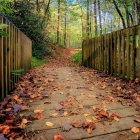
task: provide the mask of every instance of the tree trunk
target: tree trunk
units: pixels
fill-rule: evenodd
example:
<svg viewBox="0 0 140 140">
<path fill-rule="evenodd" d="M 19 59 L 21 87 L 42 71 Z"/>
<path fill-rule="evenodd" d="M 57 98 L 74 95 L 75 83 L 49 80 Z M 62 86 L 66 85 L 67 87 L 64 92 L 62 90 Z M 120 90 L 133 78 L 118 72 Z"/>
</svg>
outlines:
<svg viewBox="0 0 140 140">
<path fill-rule="evenodd" d="M 39 6 L 39 0 L 36 0 L 36 11 L 39 12 L 40 11 Z"/>
<path fill-rule="evenodd" d="M 84 32 L 84 27 L 83 14 L 83 7 L 81 5 L 79 0 L 78 1 L 78 3 L 80 7 L 81 13 L 81 17 L 80 15 L 81 20 L 82 32 L 82 39 L 84 39 L 84 35 L 85 31 Z"/>
<path fill-rule="evenodd" d="M 136 0 L 137 13 L 137 16 L 138 24 L 140 24 L 140 1 L 138 0 Z"/>
<path fill-rule="evenodd" d="M 66 11 L 67 7 L 65 2 L 65 9 L 64 22 L 64 45 L 67 49 L 67 12 Z"/>
<path fill-rule="evenodd" d="M 86 30 L 87 34 L 87 38 L 89 38 L 90 32 L 90 17 L 89 4 L 89 0 L 87 0 L 87 25 Z"/>
<path fill-rule="evenodd" d="M 92 16 L 92 11 L 90 7 L 89 12 L 89 32 L 91 39 L 92 37 L 92 17 L 91 14 Z M 89 5 L 92 5 L 92 1 L 90 1 Z"/>
<path fill-rule="evenodd" d="M 44 16 L 45 18 L 49 10 L 51 0 L 48 0 L 48 3 L 46 9 L 45 7 Z"/>
<path fill-rule="evenodd" d="M 101 12 L 100 4 L 100 0 L 98 0 L 98 7 L 99 15 L 99 19 L 100 31 L 100 35 L 102 35 L 102 25 Z"/>
<path fill-rule="evenodd" d="M 136 26 L 138 22 L 137 15 L 137 0 L 134 0 L 134 20 Z"/>
<path fill-rule="evenodd" d="M 97 34 L 98 30 L 97 32 L 97 2 L 98 1 L 94 0 L 94 20 L 95 26 L 94 24 L 95 28 L 95 36 L 97 36 L 98 32 Z"/>
<path fill-rule="evenodd" d="M 60 0 L 58 0 L 58 19 L 57 23 L 58 21 L 57 30 L 57 42 L 59 45 L 60 37 Z"/>
<path fill-rule="evenodd" d="M 124 18 L 117 4 L 115 0 L 113 0 L 113 3 L 122 21 L 123 27 L 124 28 L 126 28 L 126 26 Z"/>
</svg>

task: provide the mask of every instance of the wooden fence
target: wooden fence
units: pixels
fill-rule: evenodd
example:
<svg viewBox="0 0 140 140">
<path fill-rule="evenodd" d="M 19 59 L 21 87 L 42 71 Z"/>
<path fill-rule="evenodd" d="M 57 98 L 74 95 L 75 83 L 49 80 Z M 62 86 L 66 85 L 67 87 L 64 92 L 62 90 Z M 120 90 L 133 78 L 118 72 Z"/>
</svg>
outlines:
<svg viewBox="0 0 140 140">
<path fill-rule="evenodd" d="M 3 31 L 7 33 L 7 36 L 5 37 L 0 36 L 0 99 L 2 99 L 8 95 L 15 85 L 19 80 L 19 78 L 21 75 L 22 74 L 31 68 L 31 64 L 32 48 L 32 43 L 30 39 L 10 22 L 9 20 L 2 15 L 0 15 L 0 22 L 7 25 L 7 26 Z"/>
<path fill-rule="evenodd" d="M 84 66 L 92 68 L 98 70 L 103 71 L 106 73 L 128 79 L 133 79 L 136 77 L 140 77 L 140 25 L 137 26 L 118 31 L 100 36 L 95 38 L 84 40 L 82 44 L 82 50 L 83 56 L 82 61 Z"/>
</svg>

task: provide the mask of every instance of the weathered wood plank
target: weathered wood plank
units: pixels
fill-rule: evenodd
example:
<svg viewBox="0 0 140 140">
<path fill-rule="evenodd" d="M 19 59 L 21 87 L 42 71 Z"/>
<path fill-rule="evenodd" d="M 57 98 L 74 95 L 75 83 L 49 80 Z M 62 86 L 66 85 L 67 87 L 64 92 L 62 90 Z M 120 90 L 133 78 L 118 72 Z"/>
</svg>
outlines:
<svg viewBox="0 0 140 140">
<path fill-rule="evenodd" d="M 126 52 L 127 56 L 127 63 L 126 61 L 127 65 L 127 78 L 129 81 L 130 77 L 130 51 L 129 38 L 129 29 L 127 29 L 126 32 L 127 33 L 126 40 L 126 48 L 127 54 Z"/>
<path fill-rule="evenodd" d="M 4 97 L 4 76 L 3 63 L 3 37 L 0 37 L 0 99 L 3 99 Z M 0 19 L 3 24 L 3 18 L 0 14 Z"/>
<path fill-rule="evenodd" d="M 125 40 L 124 31 L 122 31 L 121 34 L 121 48 L 122 62 L 122 78 L 125 78 Z"/>
</svg>

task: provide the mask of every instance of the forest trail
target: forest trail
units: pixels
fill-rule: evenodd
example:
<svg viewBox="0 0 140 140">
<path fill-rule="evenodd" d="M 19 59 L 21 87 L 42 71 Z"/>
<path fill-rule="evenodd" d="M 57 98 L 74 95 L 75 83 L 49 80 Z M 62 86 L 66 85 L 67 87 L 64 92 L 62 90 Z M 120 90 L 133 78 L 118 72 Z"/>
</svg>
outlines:
<svg viewBox="0 0 140 140">
<path fill-rule="evenodd" d="M 140 127 L 140 123 L 138 123 L 139 113 L 135 109 L 135 107 L 130 106 L 131 102 L 126 100 L 115 98 L 112 93 L 114 89 L 115 85 L 119 83 L 115 78 L 110 78 L 109 76 L 81 67 L 72 67 L 70 60 L 72 52 L 74 52 L 74 49 L 66 49 L 62 54 L 63 57 L 58 59 L 50 58 L 51 62 L 42 68 L 35 69 L 38 71 L 35 79 L 41 79 L 35 83 L 39 86 L 40 94 L 47 94 L 46 98 L 37 99 L 29 103 L 30 109 L 25 114 L 32 115 L 35 113 L 38 120 L 33 121 L 28 127 L 27 131 L 32 133 L 27 133 L 27 135 L 33 137 L 34 139 L 53 140 L 53 139 L 58 140 L 64 139 L 71 140 L 83 139 L 92 140 L 109 140 L 107 139 L 115 140 L 138 139 L 138 134 L 134 134 L 131 129 L 135 132 L 135 127 Z M 44 82 L 47 80 L 46 85 Z M 118 86 L 118 90 L 120 90 Z"/>
<path fill-rule="evenodd" d="M 63 139 L 72 140 L 82 139 L 93 140 L 109 140 L 107 139 L 115 140 L 136 139 L 138 135 L 134 134 L 130 131 L 132 127 L 140 126 L 140 123 L 134 122 L 135 116 L 139 114 L 133 107 L 129 107 L 117 102 L 110 94 L 110 89 L 101 89 L 98 85 L 98 87 L 91 83 L 90 82 L 84 70 L 78 68 L 70 67 L 59 67 L 51 68 L 46 66 L 41 70 L 39 71 L 39 75 L 46 76 L 51 82 L 52 88 L 47 87 L 47 84 L 43 86 L 42 93 L 48 93 L 48 98 L 34 100 L 33 102 L 29 103 L 30 109 L 27 113 L 26 111 L 25 114 L 32 115 L 36 112 L 40 112 L 41 110 L 43 116 L 37 120 L 33 121 L 28 127 L 28 131 L 31 131 L 31 134 L 34 134 L 33 139 L 53 140 L 55 135 L 57 136 L 62 135 Z M 42 80 L 36 84 L 39 85 L 43 85 Z M 98 83 L 93 75 L 93 81 Z M 46 90 L 43 89 L 46 87 Z"/>
<path fill-rule="evenodd" d="M 128 92 L 127 88 L 127 84 L 118 78 L 115 78 L 105 74 L 89 69 L 80 66 L 76 66 L 72 64 L 71 59 L 74 49 L 61 49 L 62 56 L 52 57 L 46 59 L 50 62 L 42 67 L 35 68 L 21 78 L 21 80 L 11 96 L 4 100 L 2 104 L 5 112 L 11 110 L 10 106 L 12 105 L 14 109 L 14 112 L 19 114 L 16 119 L 16 126 L 21 125 L 17 127 L 23 128 L 25 130 L 24 135 L 21 139 L 30 140 L 28 139 L 37 140 L 79 140 L 83 139 L 90 140 L 137 140 L 140 135 L 139 131 L 140 123 L 140 104 L 136 104 L 140 99 L 138 95 L 128 97 L 130 94 L 124 95 L 121 91 L 124 93 L 124 88 Z M 3 131 L 6 131 L 8 135 L 15 136 L 15 132 L 11 131 L 9 135 L 9 127 L 4 125 Z M 135 92 L 140 89 L 138 84 L 136 79 L 133 83 L 135 87 Z M 5 102 L 9 104 L 5 108 Z M 7 125 L 9 122 L 11 125 L 11 121 L 7 121 Z M 16 104 L 13 106 L 14 102 Z M 15 117 L 12 119 L 15 120 Z"/>
</svg>

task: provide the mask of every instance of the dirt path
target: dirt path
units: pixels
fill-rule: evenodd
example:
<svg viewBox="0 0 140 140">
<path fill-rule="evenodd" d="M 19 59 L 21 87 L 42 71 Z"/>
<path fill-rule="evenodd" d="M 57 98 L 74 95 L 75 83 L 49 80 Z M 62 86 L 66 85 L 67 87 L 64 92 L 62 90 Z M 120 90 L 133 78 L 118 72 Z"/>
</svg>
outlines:
<svg viewBox="0 0 140 140">
<path fill-rule="evenodd" d="M 134 122 L 135 116 L 139 114 L 139 112 L 135 111 L 135 108 L 122 105 L 123 104 L 119 103 L 112 97 L 112 99 L 108 100 L 110 96 L 110 89 L 102 89 L 98 88 L 94 85 L 89 83 L 88 78 L 84 71 L 81 72 L 75 68 L 71 67 L 63 67 L 51 68 L 47 66 L 43 68 L 44 75 L 48 75 L 48 79 L 53 79 L 51 83 L 55 86 L 51 92 L 50 98 L 39 100 L 34 101 L 28 104 L 31 106 L 30 111 L 26 112 L 27 113 L 32 114 L 34 110 L 43 110 L 43 116 L 45 117 L 35 121 L 33 121 L 28 130 L 33 132 L 30 134 L 35 134 L 34 138 L 39 139 L 49 140 L 53 140 L 55 135 L 60 134 L 64 139 L 71 140 L 83 139 L 92 140 L 97 140 L 101 139 L 106 140 L 110 139 L 115 140 L 134 139 L 138 139 L 138 135 L 134 134 L 130 131 L 132 127 L 136 127 L 140 125 L 139 123 Z M 93 122 L 96 128 L 94 129 L 92 123 L 88 127 L 88 122 L 92 122 Z M 72 125 L 79 128 L 70 127 L 72 122 L 75 123 Z M 105 97 L 104 99 L 99 98 L 101 95 Z M 82 124 L 85 123 L 84 129 Z M 46 89 L 48 90 L 44 92 L 46 92 L 50 89 Z M 111 115 L 112 113 L 115 113 L 111 116 Z"/>
<path fill-rule="evenodd" d="M 124 90 L 128 91 L 126 86 L 124 82 L 119 79 L 112 77 L 106 75 L 95 71 L 80 67 L 72 67 L 69 56 L 67 60 L 67 55 L 71 55 L 70 50 L 68 50 L 65 56 L 58 59 L 56 58 L 51 58 L 49 63 L 42 67 L 32 70 L 22 78 L 20 82 L 14 91 L 10 99 L 5 99 L 8 101 L 7 113 L 10 109 L 12 105 L 16 114 L 13 114 L 18 118 L 13 117 L 15 123 L 16 120 L 16 126 L 20 124 L 18 127 L 25 129 L 25 138 L 21 137 L 21 139 L 30 140 L 28 139 L 37 140 L 79 140 L 83 139 L 90 140 L 138 140 L 140 135 L 139 129 L 140 125 L 140 121 L 139 104 L 139 96 L 134 93 L 135 97 L 133 101 L 128 99 L 128 93 L 126 98 L 124 100 L 125 94 L 121 94 Z M 140 89 L 138 84 L 137 86 L 137 82 L 134 82 L 135 87 L 135 91 Z M 3 101 L 2 106 L 6 112 L 5 101 Z M 4 122 L 4 126 L 12 122 Z M 9 131 L 5 134 L 9 135 Z M 9 127 L 5 130 L 9 130 Z"/>
</svg>

